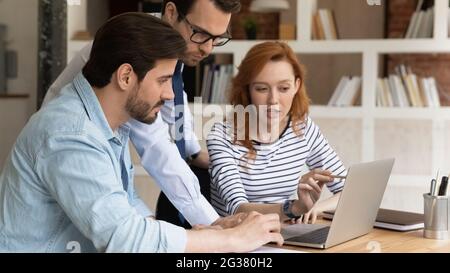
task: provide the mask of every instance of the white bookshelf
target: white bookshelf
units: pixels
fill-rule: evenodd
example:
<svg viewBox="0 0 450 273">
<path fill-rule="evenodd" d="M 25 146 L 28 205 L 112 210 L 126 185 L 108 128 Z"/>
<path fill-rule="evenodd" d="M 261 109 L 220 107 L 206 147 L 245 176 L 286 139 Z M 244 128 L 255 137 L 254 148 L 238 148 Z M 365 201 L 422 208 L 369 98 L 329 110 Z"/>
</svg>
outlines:
<svg viewBox="0 0 450 273">
<path fill-rule="evenodd" d="M 329 54 L 352 53 L 361 55 L 362 79 L 362 99 L 361 106 L 355 107 L 339 107 L 311 106 L 311 117 L 317 122 L 333 145 L 341 149 L 338 153 L 345 154 L 353 150 L 353 155 L 343 158 L 347 166 L 360 161 L 370 161 L 388 155 L 392 149 L 392 153 L 402 153 L 401 157 L 397 159 L 396 166 L 400 166 L 391 177 L 383 203 L 385 207 L 417 211 L 421 211 L 423 205 L 421 193 L 426 192 L 431 178 L 438 169 L 444 172 L 450 172 L 450 146 L 445 140 L 450 137 L 450 107 L 432 108 L 384 108 L 376 107 L 376 82 L 379 75 L 379 68 L 380 56 L 392 53 L 450 53 L 450 42 L 447 23 L 449 0 L 435 0 L 434 37 L 426 39 L 361 39 L 326 41 L 316 41 L 311 39 L 311 28 L 312 16 L 320 0 L 298 0 L 297 7 L 297 41 L 287 41 L 297 54 Z M 249 49 L 262 41 L 231 41 L 226 46 L 216 48 L 213 54 L 232 54 L 234 66 L 238 66 Z M 347 138 L 342 139 L 339 133 L 333 133 L 339 129 L 334 126 L 342 123 L 350 130 L 346 132 Z M 74 50 L 82 48 L 87 42 L 69 41 L 69 49 Z M 388 133 L 392 133 L 392 129 L 403 135 L 391 141 Z M 398 198 L 403 192 L 409 192 L 408 197 Z M 410 149 L 417 146 L 421 146 L 409 155 Z M 425 132 L 421 136 L 415 135 L 416 132 Z M 423 151 L 428 151 L 430 155 L 424 156 Z M 353 143 L 357 143 L 361 147 L 355 148 Z M 410 146 L 400 147 L 405 142 Z M 385 134 L 384 124 L 386 124 L 386 134 Z"/>
<path fill-rule="evenodd" d="M 310 113 L 311 117 L 324 129 L 320 121 L 347 120 L 356 122 L 355 139 L 359 139 L 360 147 L 359 161 L 369 161 L 377 159 L 380 155 L 377 149 L 389 149 L 389 147 L 377 147 L 378 139 L 376 128 L 384 123 L 398 123 L 401 131 L 403 121 L 415 122 L 426 125 L 430 128 L 430 135 L 424 138 L 430 141 L 429 162 L 423 162 L 430 166 L 418 174 L 403 173 L 399 170 L 391 177 L 385 197 L 383 201 L 384 207 L 388 207 L 413 211 L 421 211 L 423 204 L 421 193 L 428 191 L 429 182 L 435 171 L 439 169 L 445 173 L 450 171 L 450 159 L 446 155 L 446 151 L 450 151 L 450 145 L 446 145 L 446 138 L 450 137 L 449 129 L 450 125 L 450 107 L 432 108 L 386 108 L 376 107 L 376 81 L 378 77 L 380 56 L 393 53 L 450 53 L 450 40 L 448 36 L 447 20 L 449 0 L 435 0 L 434 37 L 426 39 L 360 39 L 325 41 L 311 40 L 311 28 L 312 16 L 317 6 L 317 0 L 298 0 L 297 9 L 297 41 L 286 41 L 294 50 L 298 54 L 328 54 L 353 53 L 362 55 L 362 105 L 355 107 L 330 107 L 312 105 Z M 233 54 L 235 67 L 239 65 L 248 50 L 262 41 L 233 41 L 222 47 L 216 48 L 214 53 L 221 54 Z M 343 147 L 347 146 L 351 147 L 354 143 L 344 143 L 336 145 Z M 416 135 L 405 136 L 405 140 L 416 138 Z M 396 164 L 404 165 L 409 163 L 400 162 L 398 157 Z M 404 198 L 398 198 L 403 192 L 408 192 Z M 357 163 L 347 159 L 346 165 Z M 405 126 L 406 134 L 410 131 L 411 127 Z M 411 161 L 420 164 L 420 159 Z M 419 167 L 410 165 L 411 170 Z M 339 143 L 339 138 L 334 140 Z M 331 141 L 331 137 L 325 134 Z"/>
</svg>

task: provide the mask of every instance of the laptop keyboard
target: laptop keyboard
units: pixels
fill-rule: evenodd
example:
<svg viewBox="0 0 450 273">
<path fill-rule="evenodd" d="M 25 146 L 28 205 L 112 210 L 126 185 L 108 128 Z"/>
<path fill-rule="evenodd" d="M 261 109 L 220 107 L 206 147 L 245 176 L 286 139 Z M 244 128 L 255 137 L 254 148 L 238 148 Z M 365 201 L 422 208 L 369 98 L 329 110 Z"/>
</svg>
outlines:
<svg viewBox="0 0 450 273">
<path fill-rule="evenodd" d="M 302 242 L 302 243 L 315 244 L 324 244 L 326 241 L 329 231 L 330 227 L 328 226 L 307 233 L 300 236 L 289 238 L 289 241 Z"/>
</svg>

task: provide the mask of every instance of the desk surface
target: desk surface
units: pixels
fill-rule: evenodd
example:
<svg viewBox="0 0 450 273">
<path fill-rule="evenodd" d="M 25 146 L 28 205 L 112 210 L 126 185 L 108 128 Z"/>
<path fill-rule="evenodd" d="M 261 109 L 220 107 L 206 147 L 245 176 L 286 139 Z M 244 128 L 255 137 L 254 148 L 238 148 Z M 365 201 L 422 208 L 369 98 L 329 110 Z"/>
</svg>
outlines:
<svg viewBox="0 0 450 273">
<path fill-rule="evenodd" d="M 407 232 L 399 232 L 382 229 L 374 228 L 371 233 L 325 250 L 284 245 L 282 248 L 308 252 L 344 253 L 361 252 L 365 253 L 373 252 L 390 253 L 388 252 L 405 253 L 450 253 L 450 240 L 438 240 L 428 239 L 423 237 L 423 230 L 419 230 Z M 319 221 L 323 223 L 327 222 Z"/>
</svg>

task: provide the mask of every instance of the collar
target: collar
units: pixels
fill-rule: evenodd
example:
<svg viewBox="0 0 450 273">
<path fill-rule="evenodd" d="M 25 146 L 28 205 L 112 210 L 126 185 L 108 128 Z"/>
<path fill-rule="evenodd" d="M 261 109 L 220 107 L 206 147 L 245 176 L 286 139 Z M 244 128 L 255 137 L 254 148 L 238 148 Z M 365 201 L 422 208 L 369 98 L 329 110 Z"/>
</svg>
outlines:
<svg viewBox="0 0 450 273">
<path fill-rule="evenodd" d="M 87 114 L 89 119 L 100 129 L 103 134 L 108 140 L 116 138 L 116 136 L 110 127 L 102 108 L 98 99 L 93 89 L 81 72 L 75 78 L 73 82 L 75 89 L 79 96 L 82 102 Z M 129 131 L 125 125 L 120 128 L 118 129 L 119 134 L 124 133 L 123 130 Z"/>
</svg>

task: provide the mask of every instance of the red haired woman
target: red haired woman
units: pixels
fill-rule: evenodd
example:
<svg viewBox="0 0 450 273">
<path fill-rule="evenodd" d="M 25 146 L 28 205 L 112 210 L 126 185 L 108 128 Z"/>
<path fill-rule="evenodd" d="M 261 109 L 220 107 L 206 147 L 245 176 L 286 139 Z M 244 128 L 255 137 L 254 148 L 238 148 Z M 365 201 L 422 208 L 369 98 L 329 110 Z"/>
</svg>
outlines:
<svg viewBox="0 0 450 273">
<path fill-rule="evenodd" d="M 211 191 L 211 202 L 221 215 L 228 215 L 240 212 L 257 211 L 261 213 L 278 213 L 282 221 L 295 219 L 299 222 L 313 223 L 322 211 L 335 208 L 340 194 L 343 188 L 344 181 L 332 177 L 346 175 L 345 167 L 318 128 L 308 115 L 309 101 L 304 84 L 304 70 L 293 51 L 287 44 L 280 42 L 266 42 L 255 46 L 246 55 L 233 82 L 231 90 L 231 104 L 236 108 L 254 109 L 246 112 L 240 122 L 238 118 L 239 114 L 235 111 L 231 118 L 224 122 L 215 124 L 207 140 L 207 144 L 210 157 Z M 335 195 L 329 199 L 317 201 L 324 184 Z M 310 171 L 302 175 L 306 166 Z M 249 118 L 255 112 L 256 119 Z"/>
</svg>

